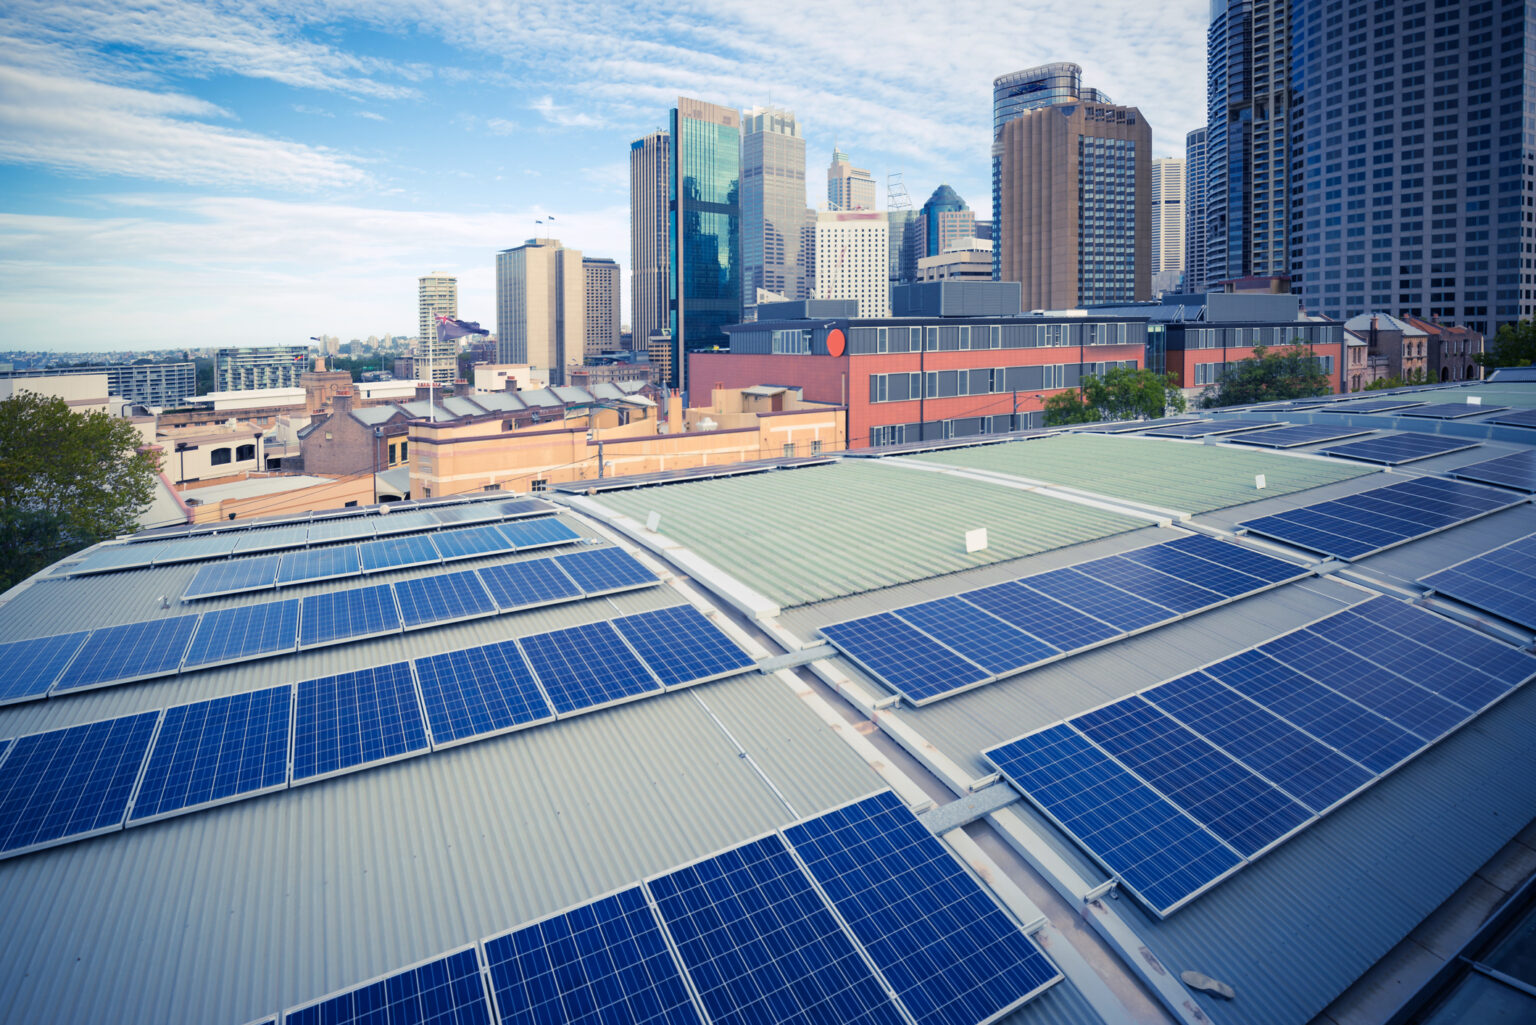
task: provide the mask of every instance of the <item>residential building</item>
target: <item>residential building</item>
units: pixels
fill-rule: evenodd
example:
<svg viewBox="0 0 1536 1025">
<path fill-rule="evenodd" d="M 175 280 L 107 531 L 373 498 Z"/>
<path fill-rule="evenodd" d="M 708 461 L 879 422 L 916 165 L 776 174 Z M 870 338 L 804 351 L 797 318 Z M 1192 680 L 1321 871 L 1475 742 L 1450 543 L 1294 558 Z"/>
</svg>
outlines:
<svg viewBox="0 0 1536 1025">
<path fill-rule="evenodd" d="M 828 209 L 833 211 L 874 210 L 876 206 L 876 184 L 870 172 L 866 169 L 855 168 L 846 154 L 835 147 L 827 173 L 827 197 Z"/>
<path fill-rule="evenodd" d="M 1206 259 L 1206 144 L 1208 133 L 1206 128 L 1200 128 L 1187 133 L 1185 162 L 1186 178 L 1185 196 L 1186 200 L 1184 257 L 1185 261 L 1183 291 L 1193 294 L 1204 293 L 1207 288 Z"/>
<path fill-rule="evenodd" d="M 193 360 L 162 363 L 93 364 L 80 366 L 15 369 L 0 372 L 0 378 L 61 377 L 75 375 L 106 375 L 106 393 L 134 404 L 164 409 L 181 408 L 196 394 L 196 366 Z"/>
<path fill-rule="evenodd" d="M 406 464 L 409 458 L 407 425 L 413 416 L 402 406 L 390 404 L 353 408 L 351 393 L 341 393 L 333 397 L 330 412 L 313 418 L 307 426 L 298 432 L 301 457 L 300 465 L 305 473 L 345 475 L 377 473 Z"/>
<path fill-rule="evenodd" d="M 672 166 L 668 208 L 668 247 L 671 285 L 667 323 L 677 358 L 672 363 L 669 385 L 686 390 L 687 361 L 680 354 L 725 346 L 724 326 L 741 321 L 742 304 L 740 174 L 740 115 L 735 109 L 680 96 L 670 116 Z"/>
<path fill-rule="evenodd" d="M 961 197 L 949 185 L 940 185 L 920 209 L 916 233 L 910 237 L 914 246 L 912 260 L 914 272 L 917 258 L 938 255 L 960 240 L 975 237 L 975 214 Z"/>
<path fill-rule="evenodd" d="M 815 224 L 815 261 L 812 269 L 815 299 L 849 299 L 858 301 L 859 316 L 882 317 L 889 314 L 888 221 L 884 213 L 872 210 L 818 212 Z"/>
<path fill-rule="evenodd" d="M 1514 0 L 1432 5 L 1389 4 L 1379 7 L 1364 0 L 1298 0 L 1291 9 L 1294 96 L 1292 151 L 1294 155 L 1292 275 L 1308 309 L 1340 320 L 1375 312 L 1460 325 L 1490 338 L 1500 325 L 1536 316 L 1536 270 L 1532 266 L 1536 235 L 1536 163 L 1530 156 L 1536 134 L 1536 24 L 1529 4 Z"/>
<path fill-rule="evenodd" d="M 1430 376 L 1429 332 L 1417 324 L 1385 314 L 1372 313 L 1357 315 L 1344 322 L 1344 328 L 1365 340 L 1369 357 L 1383 357 L 1385 364 L 1385 376 L 1407 383 L 1425 383 L 1433 380 Z"/>
<path fill-rule="evenodd" d="M 951 280 L 963 280 L 990 281 L 992 269 L 992 247 L 989 241 L 978 238 L 961 241 L 937 256 L 925 257 L 918 261 L 918 280 L 925 282 Z"/>
<path fill-rule="evenodd" d="M 581 251 L 563 247 L 558 239 L 534 238 L 519 246 L 498 253 L 496 269 L 498 357 L 500 363 L 529 364 L 556 386 L 564 383 L 565 368 L 583 363 L 586 341 L 586 278 Z"/>
<path fill-rule="evenodd" d="M 1406 323 L 1426 333 L 1428 343 L 1427 356 L 1427 374 L 1430 382 L 1449 382 L 1482 379 L 1484 369 L 1475 362 L 1475 357 L 1484 352 L 1485 339 L 1480 334 L 1462 326 L 1447 326 L 1413 317 L 1406 316 L 1401 319 Z"/>
<path fill-rule="evenodd" d="M 994 225 L 994 246 L 1000 250 L 996 260 L 1000 280 L 1021 282 L 1026 309 L 1057 309 L 1145 299 L 1151 295 L 1151 128 L 1136 108 L 1086 101 L 1068 105 L 1055 104 L 1024 111 L 1003 124 L 998 141 L 1000 216 Z"/>
<path fill-rule="evenodd" d="M 1152 290 L 1156 294 L 1168 291 L 1179 291 L 1185 263 L 1184 245 L 1185 239 L 1186 197 L 1185 160 L 1178 158 L 1154 158 L 1151 163 L 1152 269 Z"/>
<path fill-rule="evenodd" d="M 758 288 L 790 298 L 804 298 L 808 285 L 801 244 L 802 234 L 807 223 L 805 142 L 792 111 L 757 106 L 742 116 L 740 205 L 741 209 L 741 276 L 744 307 L 756 305 Z"/>
<path fill-rule="evenodd" d="M 631 237 L 632 345 L 643 349 L 651 333 L 666 326 L 670 286 L 668 246 L 668 207 L 671 135 L 665 131 L 656 131 L 632 142 L 630 153 Z"/>
<path fill-rule="evenodd" d="M 273 346 L 267 347 L 218 348 L 214 357 L 214 391 L 233 391 L 274 388 L 302 388 L 301 378 L 311 367 L 308 346 Z"/>
<path fill-rule="evenodd" d="M 437 272 L 418 279 L 419 330 L 415 374 L 420 379 L 451 385 L 458 377 L 458 339 L 438 339 L 437 317 L 458 318 L 457 278 Z"/>
<path fill-rule="evenodd" d="M 620 348 L 621 299 L 621 276 L 619 264 L 610 258 L 582 257 L 585 296 L 583 357 L 590 358 Z"/>
</svg>

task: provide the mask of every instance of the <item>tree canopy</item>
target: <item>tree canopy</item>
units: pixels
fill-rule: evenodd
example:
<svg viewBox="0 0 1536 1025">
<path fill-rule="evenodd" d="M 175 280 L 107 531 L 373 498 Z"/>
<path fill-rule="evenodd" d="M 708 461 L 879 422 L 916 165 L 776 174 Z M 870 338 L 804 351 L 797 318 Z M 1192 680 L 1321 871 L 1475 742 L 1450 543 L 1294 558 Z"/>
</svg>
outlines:
<svg viewBox="0 0 1536 1025">
<path fill-rule="evenodd" d="M 1201 397 L 1201 405 L 1208 408 L 1248 404 L 1325 395 L 1333 391 L 1333 380 L 1322 368 L 1321 361 L 1307 346 L 1297 344 L 1273 350 L 1261 345 L 1255 347 L 1253 357 L 1228 364 L 1221 381 L 1207 390 Z"/>
<path fill-rule="evenodd" d="M 1111 368 L 1102 377 L 1086 375 L 1078 392 L 1065 391 L 1051 397 L 1045 404 L 1045 421 L 1048 426 L 1139 418 L 1159 418 L 1171 412 L 1182 412 L 1187 406 L 1171 375 L 1159 374 L 1147 369 Z"/>
<path fill-rule="evenodd" d="M 23 391 L 0 402 L 0 549 L 6 556 L 0 568 L 0 592 L 54 561 L 101 540 L 136 529 L 139 517 L 152 500 L 158 463 L 153 451 L 140 451 L 141 437 L 130 422 L 100 412 L 76 413 L 61 399 Z"/>
<path fill-rule="evenodd" d="M 1536 321 L 1524 320 L 1514 324 L 1505 324 L 1499 327 L 1491 347 L 1473 357 L 1474 361 L 1480 365 L 1489 368 L 1531 365 L 1536 362 Z"/>
</svg>

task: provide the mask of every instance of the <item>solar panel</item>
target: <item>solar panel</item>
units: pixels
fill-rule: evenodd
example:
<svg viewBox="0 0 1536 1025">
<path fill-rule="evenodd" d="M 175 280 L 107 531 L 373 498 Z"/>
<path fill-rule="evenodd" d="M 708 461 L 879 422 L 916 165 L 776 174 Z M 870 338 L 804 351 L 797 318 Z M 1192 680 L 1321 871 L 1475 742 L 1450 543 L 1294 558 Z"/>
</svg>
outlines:
<svg viewBox="0 0 1536 1025">
<path fill-rule="evenodd" d="M 1330 411 L 1334 411 L 1350 413 L 1377 413 L 1408 408 L 1424 404 L 1415 400 L 1398 398 L 1384 398 L 1343 404 L 1331 407 Z"/>
<path fill-rule="evenodd" d="M 495 614 L 498 608 L 474 571 L 467 570 L 397 581 L 394 588 L 404 626 L 407 630 Z"/>
<path fill-rule="evenodd" d="M 231 533 L 181 538 L 156 547 L 154 564 L 158 566 L 206 559 L 226 557 L 233 553 L 240 539 L 240 531 Z"/>
<path fill-rule="evenodd" d="M 1087 614 L 1044 595 L 1014 580 L 964 593 L 962 597 L 968 602 L 1027 632 L 1050 638 L 1050 642 L 1064 651 L 1072 651 L 1120 636 L 1122 631 Z"/>
<path fill-rule="evenodd" d="M 489 508 L 493 510 L 504 519 L 523 518 L 552 514 L 557 511 L 557 507 L 540 499 L 519 499 L 497 503 L 489 503 Z"/>
<path fill-rule="evenodd" d="M 1536 533 L 1420 579 L 1419 583 L 1438 593 L 1530 629 L 1536 629 Z"/>
<path fill-rule="evenodd" d="M 442 557 L 427 534 L 416 534 L 405 537 L 382 539 L 357 546 L 363 573 L 371 573 L 389 569 L 442 562 Z"/>
<path fill-rule="evenodd" d="M 349 516 L 325 520 L 312 520 L 309 524 L 308 543 L 313 544 L 331 541 L 372 539 L 375 535 L 371 516 Z"/>
<path fill-rule="evenodd" d="M 821 627 L 821 633 L 844 654 L 914 704 L 923 704 L 955 691 L 979 685 L 994 679 L 994 674 L 954 652 L 890 612 Z"/>
<path fill-rule="evenodd" d="M 169 708 L 166 712 L 133 804 L 130 823 L 140 823 L 236 798 L 254 795 L 286 787 L 287 781 L 293 687 L 286 685 Z"/>
<path fill-rule="evenodd" d="M 1477 447 L 1480 442 L 1426 434 L 1399 434 L 1375 438 L 1320 450 L 1324 454 L 1337 457 L 1389 465 L 1398 465 Z"/>
<path fill-rule="evenodd" d="M 281 556 L 281 564 L 275 581 L 278 586 L 358 575 L 361 571 L 357 545 L 339 545 L 290 552 Z"/>
<path fill-rule="evenodd" d="M 1246 433 L 1232 439 L 1232 443 L 1273 448 L 1288 448 L 1357 436 L 1371 432 L 1369 428 L 1363 429 L 1313 424 L 1280 427 L 1275 429 Z"/>
<path fill-rule="evenodd" d="M 143 567 L 152 564 L 156 556 L 168 546 L 164 543 L 136 543 L 104 546 L 87 556 L 69 571 L 78 575 Z"/>
<path fill-rule="evenodd" d="M 1536 492 L 1536 451 L 1528 450 L 1450 470 L 1451 475 L 1459 478 L 1511 488 L 1529 493 Z"/>
<path fill-rule="evenodd" d="M 1227 595 L 1152 568 L 1140 562 L 1117 555 L 1091 561 L 1072 567 L 1077 571 L 1178 613 L 1189 613 L 1223 602 Z"/>
<path fill-rule="evenodd" d="M 684 605 L 617 618 L 612 623 L 665 687 L 674 687 L 735 674 L 754 667 L 754 660 L 693 606 Z"/>
<path fill-rule="evenodd" d="M 444 560 L 449 561 L 511 551 L 515 548 L 494 524 L 450 530 L 445 530 L 429 535 Z"/>
<path fill-rule="evenodd" d="M 262 551 L 271 551 L 279 549 L 304 547 L 307 543 L 309 527 L 302 523 L 288 526 L 254 529 L 242 532 L 234 549 L 237 554 L 247 554 Z"/>
<path fill-rule="evenodd" d="M 949 852 L 891 792 L 887 791 L 786 828 L 783 833 L 913 1020 L 921 1025 L 971 1025 L 991 1021 L 1021 1005 L 1063 977 L 1057 969 Z"/>
<path fill-rule="evenodd" d="M 1172 551 L 1194 556 L 1233 570 L 1273 583 L 1285 582 L 1309 574 L 1307 569 L 1283 559 L 1266 555 L 1238 545 L 1197 534 L 1170 541 L 1161 546 Z"/>
<path fill-rule="evenodd" d="M 1116 633 L 1129 633 L 1171 618 L 1172 610 L 1113 587 L 1071 568 L 1064 568 L 1026 577 L 1019 582 L 1026 587 L 1087 614 L 1116 628 Z"/>
<path fill-rule="evenodd" d="M 660 691 L 661 686 L 607 621 L 525 637 L 519 642 L 528 661 L 558 714 L 566 714 L 617 703 Z"/>
<path fill-rule="evenodd" d="M 397 632 L 402 628 L 393 590 L 389 584 L 380 584 L 365 587 L 327 592 L 303 598 L 299 643 L 301 648 Z"/>
<path fill-rule="evenodd" d="M 425 752 L 428 747 L 424 722 L 412 678 L 410 662 L 396 663 L 297 683 L 292 779 L 295 784 L 345 772 L 363 765 L 386 762 Z"/>
<path fill-rule="evenodd" d="M 1446 420 L 1460 419 L 1487 413 L 1505 411 L 1508 407 L 1480 405 L 1462 402 L 1464 403 L 1443 403 L 1424 405 L 1403 411 L 1400 415 L 1410 417 L 1421 417 Z"/>
<path fill-rule="evenodd" d="M 378 515 L 373 518 L 374 533 L 381 537 L 393 534 L 433 530 L 441 525 L 440 521 L 429 509 L 420 509 L 404 512 L 391 512 Z"/>
<path fill-rule="evenodd" d="M 983 611 L 959 597 L 947 597 L 896 610 L 896 615 L 990 673 L 999 676 L 1018 671 L 1028 666 L 1061 654 L 1060 649 Z"/>
<path fill-rule="evenodd" d="M 161 714 L 158 710 L 16 738 L 0 767 L 0 859 L 70 840 L 74 840 L 121 828 L 144 757 Z"/>
<path fill-rule="evenodd" d="M 518 551 L 573 543 L 582 540 L 582 535 L 552 517 L 548 518 L 499 524 L 498 529 Z"/>
<path fill-rule="evenodd" d="M 1197 421 L 1184 424 L 1177 424 L 1148 431 L 1146 436 L 1174 438 L 1196 438 L 1220 435 L 1273 427 L 1277 425 L 1275 421 L 1263 420 L 1223 419 Z"/>
<path fill-rule="evenodd" d="M 46 695 L 58 677 L 85 642 L 90 631 L 80 631 L 67 634 L 34 638 L 0 645 L 0 666 L 5 666 L 5 673 L 0 678 L 0 705 L 42 698 Z"/>
<path fill-rule="evenodd" d="M 484 941 L 483 947 L 501 1025 L 552 1025 L 574 1023 L 634 1022 L 649 1025 L 701 1025 L 701 1020 L 642 888 L 637 886 Z"/>
<path fill-rule="evenodd" d="M 435 749 L 516 729 L 534 723 L 554 718 L 515 642 L 511 640 L 417 659 L 415 669 Z"/>
<path fill-rule="evenodd" d="M 194 576 L 181 597 L 184 601 L 221 595 L 273 588 L 283 556 L 270 555 L 250 558 L 216 561 L 201 567 Z"/>
<path fill-rule="evenodd" d="M 1504 412 L 1497 416 L 1491 418 L 1489 422 L 1494 424 L 1525 427 L 1536 427 L 1536 409 L 1524 409 L 1512 412 Z"/>
<path fill-rule="evenodd" d="M 1097 433 L 1116 434 L 1147 430 L 1152 428 L 1194 422 L 1195 418 L 1189 417 L 1176 417 L 1148 420 L 1133 420 L 1113 421 L 1072 428 L 1076 433 Z"/>
<path fill-rule="evenodd" d="M 561 569 L 568 574 L 588 596 L 653 585 L 659 582 L 657 577 L 626 552 L 616 547 L 605 547 L 558 556 L 556 560 Z"/>
<path fill-rule="evenodd" d="M 1279 582 L 1260 578 L 1174 548 L 1165 543 L 1123 553 L 1122 558 L 1189 582 L 1228 599 L 1270 587 Z M 1297 576 L 1299 567 L 1291 566 L 1292 576 Z"/>
<path fill-rule="evenodd" d="M 901 1024 L 904 1019 L 826 904 L 821 900 L 778 835 L 770 835 L 647 881 L 647 887 L 709 1019 L 717 1025 L 750 1025 L 760 1022 Z"/>
<path fill-rule="evenodd" d="M 444 525 L 464 525 L 500 519 L 492 503 L 474 502 L 434 507 L 429 511 Z"/>
<path fill-rule="evenodd" d="M 557 559 L 532 559 L 526 561 L 483 567 L 476 571 L 501 610 L 507 611 L 560 602 L 581 597 L 582 591 L 569 576 L 560 570 Z"/>
<path fill-rule="evenodd" d="M 70 692 L 168 674 L 177 672 L 199 619 L 196 614 L 150 620 L 94 630 L 54 686 L 52 693 Z"/>
<path fill-rule="evenodd" d="M 183 668 L 187 669 L 211 666 L 296 650 L 299 623 L 300 599 L 290 599 L 211 611 L 203 614 L 188 649 Z"/>
<path fill-rule="evenodd" d="M 468 947 L 380 979 L 287 1011 L 283 1017 L 284 1025 L 491 1025 L 491 1015 L 474 946 Z"/>
</svg>

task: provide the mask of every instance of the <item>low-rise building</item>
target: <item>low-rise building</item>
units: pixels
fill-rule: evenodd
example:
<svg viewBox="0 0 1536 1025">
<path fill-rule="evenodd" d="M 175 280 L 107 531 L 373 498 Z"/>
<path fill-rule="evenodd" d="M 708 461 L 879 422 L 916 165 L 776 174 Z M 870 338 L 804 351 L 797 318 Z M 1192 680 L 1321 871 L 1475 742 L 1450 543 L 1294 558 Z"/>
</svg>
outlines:
<svg viewBox="0 0 1536 1025">
<path fill-rule="evenodd" d="M 1345 321 L 1344 328 L 1365 339 L 1370 355 L 1386 358 L 1386 376 L 1408 383 L 1423 383 L 1432 380 L 1429 376 L 1428 332 L 1415 324 L 1383 313 L 1360 314 Z"/>
<path fill-rule="evenodd" d="M 196 366 L 192 360 L 161 363 L 101 364 L 69 367 L 33 368 L 0 372 L 0 378 L 22 378 L 106 375 L 106 393 L 131 403 L 162 409 L 180 407 L 196 393 Z"/>
<path fill-rule="evenodd" d="M 1425 332 L 1427 339 L 1427 371 L 1430 382 L 1449 382 L 1480 379 L 1484 376 L 1482 367 L 1475 362 L 1475 357 L 1484 352 L 1485 340 L 1481 333 L 1463 326 L 1447 326 L 1405 315 L 1402 321 Z"/>
<path fill-rule="evenodd" d="M 918 281 L 965 280 L 990 281 L 993 255 L 990 241 L 977 238 L 963 240 L 941 254 L 924 257 L 918 260 Z"/>
</svg>

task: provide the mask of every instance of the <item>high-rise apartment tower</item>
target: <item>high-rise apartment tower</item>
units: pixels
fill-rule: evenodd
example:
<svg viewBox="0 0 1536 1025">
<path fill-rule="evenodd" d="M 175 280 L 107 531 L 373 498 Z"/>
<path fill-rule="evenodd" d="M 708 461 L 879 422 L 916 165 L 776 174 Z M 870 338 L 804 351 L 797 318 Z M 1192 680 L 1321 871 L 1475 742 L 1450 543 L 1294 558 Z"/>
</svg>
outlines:
<svg viewBox="0 0 1536 1025">
<path fill-rule="evenodd" d="M 1154 292 L 1171 291 L 1178 288 L 1185 264 L 1184 250 L 1186 194 L 1185 161 L 1181 158 L 1156 158 L 1151 161 L 1152 287 Z"/>
<path fill-rule="evenodd" d="M 434 272 L 418 279 L 419 330 L 416 366 L 416 376 L 421 379 L 450 385 L 458 378 L 457 351 L 457 339 L 438 341 L 437 316 L 458 317 L 456 277 Z"/>
<path fill-rule="evenodd" d="M 1202 127 L 1189 132 L 1186 137 L 1186 187 L 1185 240 L 1184 249 L 1185 269 L 1183 290 L 1192 293 L 1204 292 L 1206 285 L 1206 153 L 1207 129 Z"/>
<path fill-rule="evenodd" d="M 585 326 L 583 356 L 590 357 L 618 349 L 621 329 L 621 276 L 619 264 L 610 258 L 584 257 L 581 262 L 584 279 L 584 318 Z"/>
</svg>

